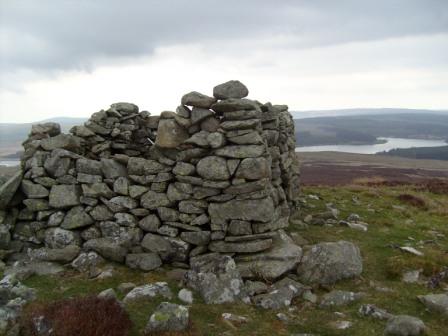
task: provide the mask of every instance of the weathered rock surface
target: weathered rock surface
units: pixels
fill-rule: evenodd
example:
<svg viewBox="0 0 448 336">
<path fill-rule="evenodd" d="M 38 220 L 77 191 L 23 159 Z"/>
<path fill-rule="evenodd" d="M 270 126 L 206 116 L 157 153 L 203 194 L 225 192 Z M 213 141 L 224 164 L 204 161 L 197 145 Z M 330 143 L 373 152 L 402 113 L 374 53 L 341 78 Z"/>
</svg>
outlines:
<svg viewBox="0 0 448 336">
<path fill-rule="evenodd" d="M 156 282 L 156 283 L 139 286 L 134 288 L 124 297 L 123 302 L 126 304 L 137 301 L 144 300 L 150 301 L 152 299 L 160 296 L 167 299 L 172 299 L 172 293 L 166 282 Z"/>
<path fill-rule="evenodd" d="M 145 271 L 150 271 L 156 269 L 162 265 L 162 262 L 158 254 L 154 253 L 137 253 L 135 254 L 127 254 L 126 259 L 126 265 L 131 268 L 138 269 Z"/>
<path fill-rule="evenodd" d="M 213 90 L 213 94 L 215 98 L 219 99 L 238 98 L 242 98 L 246 97 L 249 93 L 248 89 L 247 88 L 244 84 L 237 80 L 232 80 L 225 83 L 215 86 Z"/>
<path fill-rule="evenodd" d="M 9 180 L 2 185 L 0 187 L 0 209 L 5 209 L 13 197 L 17 190 L 21 184 L 22 180 L 22 174 L 23 174 L 21 170 L 20 170 L 14 174 Z"/>
<path fill-rule="evenodd" d="M 226 164 L 226 160 L 220 157 L 216 156 L 209 156 L 199 161 L 196 168 L 199 175 L 205 179 L 214 180 L 228 180 L 230 176 Z"/>
<path fill-rule="evenodd" d="M 299 246 L 295 245 L 292 240 L 284 231 L 280 230 L 273 238 L 273 243 L 271 248 L 264 252 L 236 257 L 236 261 L 238 269 L 244 278 L 258 278 L 261 280 L 273 280 L 280 277 L 284 274 L 296 268 L 302 257 L 302 250 Z"/>
<path fill-rule="evenodd" d="M 92 250 L 96 252 L 105 258 L 114 261 L 119 262 L 123 262 L 126 256 L 127 252 L 126 248 L 122 247 L 111 238 L 98 238 L 96 239 L 92 239 L 84 243 L 83 247 L 88 250 Z"/>
<path fill-rule="evenodd" d="M 79 199 L 81 195 L 80 187 L 76 185 L 54 185 L 51 189 L 49 196 L 49 205 L 55 208 L 66 208 L 76 206 L 80 204 Z"/>
<path fill-rule="evenodd" d="M 359 276 L 362 272 L 363 267 L 361 255 L 358 247 L 352 243 L 343 241 L 332 243 L 322 243 L 312 246 L 307 250 L 305 250 L 303 257 L 298 267 L 297 272 L 300 279 L 305 283 L 332 284 L 340 280 Z"/>
<path fill-rule="evenodd" d="M 158 130 L 158 134 L 156 144 L 163 148 L 175 148 L 178 146 L 189 137 L 188 132 L 180 125 L 173 119 L 163 119 L 159 121 Z"/>
<path fill-rule="evenodd" d="M 212 104 L 216 103 L 216 98 L 210 97 L 195 91 L 193 91 L 189 93 L 184 95 L 181 100 L 182 105 L 192 106 L 202 108 L 210 108 Z"/>
<path fill-rule="evenodd" d="M 406 315 L 398 315 L 391 318 L 387 323 L 384 334 L 390 336 L 414 336 L 423 335 L 426 329 L 425 324 L 418 318 Z"/>
<path fill-rule="evenodd" d="M 429 294 L 427 295 L 422 295 L 418 296 L 418 298 L 426 307 L 428 309 L 431 311 L 440 313 L 446 316 L 448 316 L 448 294 Z"/>
<path fill-rule="evenodd" d="M 274 205 L 271 197 L 254 200 L 232 200 L 221 203 L 210 203 L 208 210 L 212 223 L 220 224 L 232 219 L 253 221 L 268 222 L 271 220 L 274 212 Z"/>
<path fill-rule="evenodd" d="M 227 256 L 212 253 L 191 258 L 190 262 L 191 270 L 186 273 L 184 279 L 186 286 L 198 292 L 201 296 L 206 304 L 216 304 L 229 303 L 241 300 L 246 303 L 250 300 L 245 292 L 244 284 L 232 258 Z"/>
<path fill-rule="evenodd" d="M 156 311 L 151 315 L 147 324 L 145 328 L 145 332 L 149 333 L 154 332 L 162 332 L 181 331 L 185 330 L 188 326 L 189 320 L 189 311 L 187 307 L 180 305 L 174 304 L 167 302 L 162 302 L 156 309 Z"/>
</svg>

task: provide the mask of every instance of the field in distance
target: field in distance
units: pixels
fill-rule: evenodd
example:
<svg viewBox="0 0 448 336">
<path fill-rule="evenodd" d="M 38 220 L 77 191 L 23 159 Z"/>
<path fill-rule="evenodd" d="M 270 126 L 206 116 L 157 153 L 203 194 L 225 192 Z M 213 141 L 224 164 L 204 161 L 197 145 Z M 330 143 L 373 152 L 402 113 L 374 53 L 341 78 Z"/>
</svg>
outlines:
<svg viewBox="0 0 448 336">
<path fill-rule="evenodd" d="M 370 180 L 405 183 L 406 184 L 423 183 L 429 180 L 438 179 L 442 179 L 448 183 L 448 161 L 436 160 L 422 160 L 380 155 L 372 155 L 334 152 L 302 152 L 298 154 L 301 165 L 301 175 L 302 183 L 306 185 L 341 185 L 348 184 L 362 180 L 366 181 Z"/>
</svg>

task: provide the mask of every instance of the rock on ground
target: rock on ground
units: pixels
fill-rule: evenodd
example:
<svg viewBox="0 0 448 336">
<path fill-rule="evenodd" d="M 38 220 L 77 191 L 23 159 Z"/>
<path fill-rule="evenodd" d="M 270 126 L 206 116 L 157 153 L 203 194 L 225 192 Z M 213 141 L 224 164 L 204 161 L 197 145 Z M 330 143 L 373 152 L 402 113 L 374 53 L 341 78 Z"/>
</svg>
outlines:
<svg viewBox="0 0 448 336">
<path fill-rule="evenodd" d="M 322 243 L 314 245 L 305 251 L 302 259 L 297 269 L 297 273 L 300 280 L 306 283 L 313 283 L 327 285 L 333 284 L 339 280 L 356 277 L 362 273 L 363 267 L 362 260 L 359 248 L 351 242 L 343 241 L 338 242 Z"/>
<path fill-rule="evenodd" d="M 385 330 L 385 335 L 392 336 L 414 336 L 423 335 L 426 329 L 425 324 L 418 318 L 406 315 L 398 315 L 391 318 L 387 323 Z"/>
<path fill-rule="evenodd" d="M 328 293 L 323 296 L 320 303 L 320 307 L 324 308 L 329 307 L 346 305 L 356 301 L 362 298 L 364 294 L 347 291 L 335 290 Z"/>
<path fill-rule="evenodd" d="M 230 256 L 222 255 L 215 253 L 205 254 L 197 257 L 191 258 L 190 262 L 191 270 L 187 271 L 184 276 L 184 281 L 187 287 L 197 291 L 202 297 L 206 304 L 216 304 L 229 303 L 237 301 L 242 301 L 248 303 L 249 299 L 246 293 L 243 281 L 237 269 L 234 261 Z"/>
<path fill-rule="evenodd" d="M 172 293 L 166 282 L 155 282 L 157 283 L 140 286 L 134 288 L 124 297 L 123 302 L 128 303 L 140 300 L 149 300 L 155 297 L 161 296 L 170 300 L 172 296 Z"/>
<path fill-rule="evenodd" d="M 445 315 L 446 316 L 448 316 L 448 294 L 427 294 L 429 295 L 424 295 L 418 296 L 418 299 L 431 311 L 441 313 Z"/>
<path fill-rule="evenodd" d="M 156 311 L 151 315 L 149 320 L 145 328 L 145 333 L 160 332 L 183 331 L 188 327 L 189 319 L 189 311 L 187 307 L 180 305 L 174 304 L 167 302 L 162 302 L 156 309 Z"/>
</svg>

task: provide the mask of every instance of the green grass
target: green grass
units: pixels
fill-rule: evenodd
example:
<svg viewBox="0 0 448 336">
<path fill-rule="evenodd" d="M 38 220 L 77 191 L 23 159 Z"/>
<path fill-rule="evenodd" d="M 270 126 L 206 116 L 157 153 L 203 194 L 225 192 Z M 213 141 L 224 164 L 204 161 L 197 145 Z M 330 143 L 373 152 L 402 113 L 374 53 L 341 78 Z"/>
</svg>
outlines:
<svg viewBox="0 0 448 336">
<path fill-rule="evenodd" d="M 295 333 L 313 333 L 321 335 L 383 335 L 385 322 L 358 316 L 357 312 L 361 303 L 372 303 L 394 314 L 408 314 L 421 318 L 428 327 L 430 336 L 446 335 L 447 318 L 438 314 L 426 312 L 415 296 L 431 292 L 423 285 L 402 283 L 400 277 L 404 271 L 422 268 L 428 277 L 448 265 L 448 195 L 438 195 L 427 192 L 416 192 L 410 187 L 378 187 L 372 188 L 356 186 L 340 188 L 316 187 L 303 189 L 306 204 L 301 211 L 301 218 L 325 210 L 327 203 L 331 203 L 341 211 L 340 218 L 345 218 L 352 213 L 357 213 L 370 226 L 367 233 L 340 226 L 328 227 L 311 226 L 306 229 L 290 226 L 289 232 L 297 232 L 311 243 L 342 240 L 352 241 L 360 247 L 364 262 L 364 271 L 361 278 L 340 282 L 333 288 L 364 292 L 366 296 L 359 302 L 336 309 L 345 316 L 339 318 L 333 310 L 323 309 L 299 299 L 292 304 L 293 311 L 280 311 L 290 316 L 290 323 L 286 324 L 277 320 L 275 311 L 268 311 L 244 304 L 218 305 L 205 305 L 198 297 L 190 309 L 191 325 L 189 332 L 170 335 L 289 335 Z M 117 265 L 117 275 L 110 279 L 98 280 L 89 280 L 75 273 L 67 273 L 62 277 L 35 276 L 25 281 L 26 285 L 38 289 L 38 300 L 46 302 L 73 296 L 97 293 L 108 288 L 117 288 L 121 282 L 133 282 L 138 285 L 158 281 L 167 281 L 174 294 L 173 302 L 177 302 L 178 283 L 167 278 L 166 271 L 147 273 L 133 271 Z M 140 335 L 152 311 L 164 299 L 157 299 L 150 302 L 138 302 L 126 307 L 134 324 L 133 335 Z M 224 322 L 220 317 L 224 312 L 242 315 L 248 318 L 250 322 L 235 327 Z M 427 208 L 418 208 L 398 200 L 399 194 L 413 194 L 424 200 Z M 396 250 L 395 245 L 410 245 L 426 253 L 422 258 Z M 339 320 L 348 320 L 353 322 L 352 328 L 344 331 L 335 330 L 329 323 Z M 315 292 L 321 296 L 328 289 L 316 288 Z M 319 195 L 320 200 L 308 199 L 307 194 Z M 375 287 L 388 287 L 392 292 L 378 291 Z M 353 196 L 359 200 L 359 206 L 352 201 Z M 428 243 L 419 244 L 420 240 Z M 435 232 L 440 235 L 436 239 Z"/>
</svg>

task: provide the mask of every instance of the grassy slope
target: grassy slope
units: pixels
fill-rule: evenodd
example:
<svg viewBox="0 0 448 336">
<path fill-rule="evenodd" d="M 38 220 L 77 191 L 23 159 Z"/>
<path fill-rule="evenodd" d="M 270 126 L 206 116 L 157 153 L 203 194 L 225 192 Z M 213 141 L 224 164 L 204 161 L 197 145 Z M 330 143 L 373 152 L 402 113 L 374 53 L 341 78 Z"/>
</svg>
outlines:
<svg viewBox="0 0 448 336">
<path fill-rule="evenodd" d="M 322 187 L 304 188 L 304 194 L 317 194 L 323 199 L 318 201 L 307 199 L 307 206 L 303 211 L 303 216 L 325 210 L 325 203 L 333 203 L 340 211 L 343 218 L 353 212 L 358 213 L 369 226 L 369 232 L 361 232 L 343 227 L 311 227 L 305 230 L 300 230 L 301 235 L 311 243 L 344 239 L 357 243 L 360 247 L 363 255 L 365 269 L 361 278 L 339 283 L 333 288 L 366 292 L 366 297 L 360 302 L 336 310 L 346 315 L 339 319 L 332 310 L 322 310 L 300 299 L 292 304 L 297 308 L 294 312 L 282 311 L 291 317 L 292 321 L 288 326 L 276 320 L 274 311 L 266 311 L 247 305 L 239 304 L 207 306 L 197 299 L 190 311 L 192 323 L 191 329 L 184 335 L 224 335 L 269 335 L 288 335 L 301 332 L 316 333 L 323 335 L 382 335 L 384 328 L 384 322 L 359 317 L 357 311 L 361 303 L 373 303 L 394 313 L 414 315 L 424 320 L 430 330 L 429 335 L 436 336 L 446 335 L 447 318 L 440 315 L 428 313 L 415 297 L 430 291 L 422 285 L 403 284 L 399 277 L 402 271 L 423 268 L 426 274 L 430 275 L 444 265 L 448 265 L 448 195 L 437 195 L 426 192 L 415 192 L 407 187 L 383 188 L 371 188 L 355 186 L 335 189 Z M 67 274 L 63 280 L 57 277 L 33 277 L 25 281 L 26 285 L 37 288 L 39 300 L 46 301 L 72 296 L 98 292 L 111 287 L 115 288 L 122 282 L 132 282 L 140 284 L 168 279 L 163 271 L 144 274 L 119 267 L 119 273 L 115 278 L 104 280 L 87 280 L 76 274 Z M 135 326 L 133 335 L 139 335 L 153 309 L 161 300 L 155 300 L 150 303 L 138 303 L 127 307 Z M 427 204 L 427 209 L 416 208 L 398 201 L 397 196 L 403 193 L 415 194 L 424 199 Z M 223 322 L 220 315 L 225 312 L 229 312 L 246 316 L 250 321 L 237 329 Z M 388 245 L 395 243 L 400 245 L 409 244 L 425 252 L 424 258 L 402 253 Z M 329 323 L 340 319 L 353 321 L 354 325 L 349 331 L 334 330 Z M 432 230 L 445 235 L 434 243 L 421 247 L 416 243 L 422 240 L 435 240 Z M 377 286 L 391 288 L 394 292 L 386 293 L 378 291 L 371 285 L 372 280 Z M 174 294 L 179 288 L 175 282 L 168 280 Z M 352 200 L 353 195 L 357 197 L 361 203 L 357 206 Z M 316 289 L 316 293 L 320 295 L 324 293 L 324 289 Z M 292 226 L 288 229 L 292 232 L 300 229 Z M 396 209 L 393 205 L 402 206 Z M 173 302 L 179 302 L 174 297 Z"/>
</svg>

